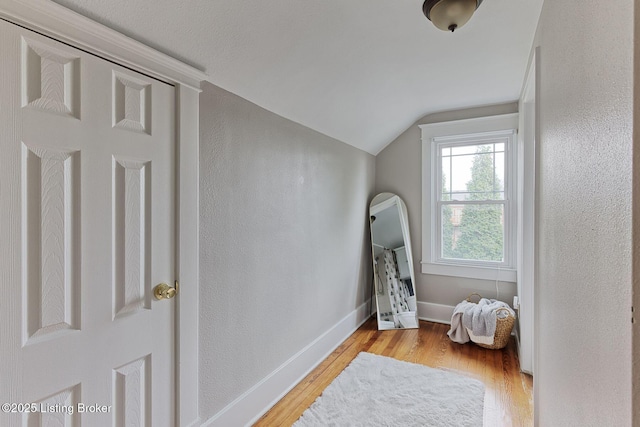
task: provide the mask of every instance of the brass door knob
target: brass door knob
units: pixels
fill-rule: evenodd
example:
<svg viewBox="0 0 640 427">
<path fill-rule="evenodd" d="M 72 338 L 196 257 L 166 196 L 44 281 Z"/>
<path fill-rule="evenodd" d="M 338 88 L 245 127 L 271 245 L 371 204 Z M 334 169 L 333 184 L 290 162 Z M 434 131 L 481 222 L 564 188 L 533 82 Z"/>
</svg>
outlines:
<svg viewBox="0 0 640 427">
<path fill-rule="evenodd" d="M 177 294 L 178 290 L 178 281 L 176 281 L 174 287 L 171 286 L 165 283 L 161 283 L 157 285 L 154 289 L 154 294 L 155 298 L 159 300 L 166 299 L 171 299 Z"/>
</svg>

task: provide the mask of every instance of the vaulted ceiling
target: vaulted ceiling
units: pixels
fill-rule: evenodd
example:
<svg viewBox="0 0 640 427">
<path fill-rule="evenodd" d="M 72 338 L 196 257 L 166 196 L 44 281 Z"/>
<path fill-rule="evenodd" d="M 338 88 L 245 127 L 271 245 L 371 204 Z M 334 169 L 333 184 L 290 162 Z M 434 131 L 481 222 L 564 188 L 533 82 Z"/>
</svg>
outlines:
<svg viewBox="0 0 640 427">
<path fill-rule="evenodd" d="M 422 14 L 422 0 L 188 0 L 55 0 L 60 4 L 146 44 L 207 72 L 210 82 L 284 117 L 373 154 L 377 153 L 422 116 L 435 112 L 514 101 L 519 97 L 530 51 L 543 0 L 485 0 L 468 23 L 454 33 L 443 32 L 435 28 Z"/>
</svg>

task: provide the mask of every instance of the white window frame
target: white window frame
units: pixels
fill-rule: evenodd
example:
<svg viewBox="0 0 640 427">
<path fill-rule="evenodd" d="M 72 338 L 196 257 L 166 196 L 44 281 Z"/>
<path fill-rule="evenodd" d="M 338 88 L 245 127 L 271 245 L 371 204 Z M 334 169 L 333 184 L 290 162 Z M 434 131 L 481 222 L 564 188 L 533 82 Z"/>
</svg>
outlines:
<svg viewBox="0 0 640 427">
<path fill-rule="evenodd" d="M 518 123 L 518 113 L 504 115 L 478 118 L 425 125 L 421 125 L 423 150 L 423 206 L 422 273 L 469 278 L 516 282 L 517 228 L 517 148 L 516 139 Z M 479 144 L 483 141 L 500 139 L 505 142 L 505 158 L 504 243 L 505 257 L 503 262 L 442 259 L 441 254 L 441 225 L 439 196 L 441 191 L 438 187 L 441 171 L 441 160 L 438 148 L 444 145 L 464 145 Z"/>
</svg>

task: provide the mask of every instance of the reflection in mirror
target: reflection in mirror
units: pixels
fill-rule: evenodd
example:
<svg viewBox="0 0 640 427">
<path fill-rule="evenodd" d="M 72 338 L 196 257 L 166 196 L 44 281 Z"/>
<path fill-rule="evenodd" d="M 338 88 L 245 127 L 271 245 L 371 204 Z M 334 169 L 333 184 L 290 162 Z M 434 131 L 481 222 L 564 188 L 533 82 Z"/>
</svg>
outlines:
<svg viewBox="0 0 640 427">
<path fill-rule="evenodd" d="M 414 275 L 406 205 L 399 196 L 391 193 L 382 193 L 374 197 L 370 205 L 370 220 L 371 236 L 374 270 L 374 282 L 377 307 L 378 330 L 410 328 L 418 328 L 417 303 L 414 287 L 415 279 Z"/>
</svg>

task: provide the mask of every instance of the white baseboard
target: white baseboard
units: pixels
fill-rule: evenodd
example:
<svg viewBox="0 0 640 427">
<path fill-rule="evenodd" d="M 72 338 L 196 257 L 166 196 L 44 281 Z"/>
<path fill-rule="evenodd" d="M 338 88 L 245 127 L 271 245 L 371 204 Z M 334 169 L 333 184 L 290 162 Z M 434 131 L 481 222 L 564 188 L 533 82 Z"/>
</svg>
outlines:
<svg viewBox="0 0 640 427">
<path fill-rule="evenodd" d="M 212 417 L 202 423 L 202 427 L 217 426 L 249 426 L 255 422 L 317 366 L 370 317 L 368 313 L 371 302 L 366 301 L 326 332 L 296 354 L 267 376 Z"/>
<path fill-rule="evenodd" d="M 419 319 L 438 323 L 451 324 L 451 318 L 453 314 L 455 307 L 453 306 L 417 301 L 418 315 Z"/>
</svg>

